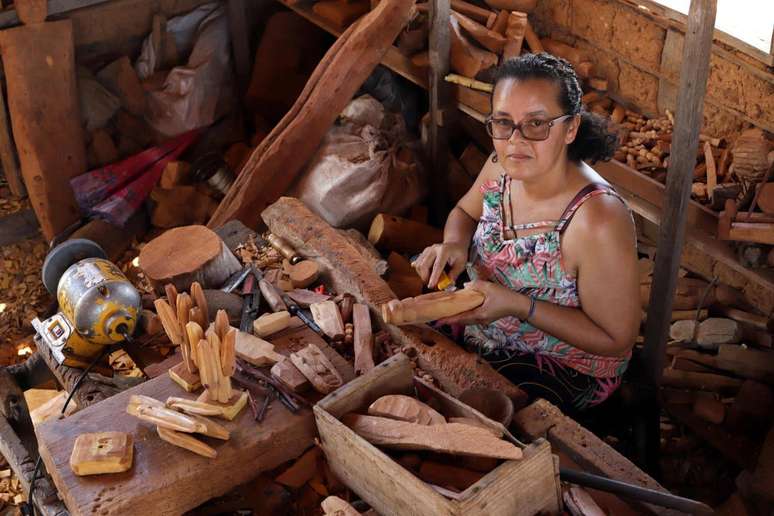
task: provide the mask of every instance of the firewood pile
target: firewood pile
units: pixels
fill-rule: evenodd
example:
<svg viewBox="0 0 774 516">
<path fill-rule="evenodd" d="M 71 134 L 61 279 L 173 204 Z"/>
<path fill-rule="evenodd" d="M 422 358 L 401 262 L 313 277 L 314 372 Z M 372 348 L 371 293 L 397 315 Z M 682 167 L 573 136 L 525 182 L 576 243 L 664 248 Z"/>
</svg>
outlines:
<svg viewBox="0 0 774 516">
<path fill-rule="evenodd" d="M 681 494 L 697 497 L 716 506 L 733 495 L 728 504 L 739 503 L 742 498 L 755 505 L 770 496 L 770 461 L 772 435 L 770 430 L 774 417 L 774 350 L 772 346 L 774 324 L 768 315 L 758 313 L 745 303 L 740 291 L 718 282 L 709 282 L 682 269 L 674 301 L 668 347 L 667 367 L 663 371 L 662 389 L 665 411 L 661 424 L 664 479 L 669 488 Z M 645 257 L 640 260 L 641 298 L 643 309 L 647 309 L 653 266 L 651 258 Z"/>
<path fill-rule="evenodd" d="M 26 500 L 20 481 L 10 468 L 4 458 L 0 455 L 0 513 L 5 514 L 13 514 L 13 512 L 7 512 L 11 506 L 18 506 Z"/>
</svg>

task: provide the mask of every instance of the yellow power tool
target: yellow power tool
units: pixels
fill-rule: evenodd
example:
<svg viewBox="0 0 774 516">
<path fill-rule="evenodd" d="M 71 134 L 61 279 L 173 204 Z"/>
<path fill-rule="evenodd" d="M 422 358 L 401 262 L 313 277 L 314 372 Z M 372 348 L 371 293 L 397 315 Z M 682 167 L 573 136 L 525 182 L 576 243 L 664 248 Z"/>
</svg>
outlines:
<svg viewBox="0 0 774 516">
<path fill-rule="evenodd" d="M 135 331 L 141 307 L 141 298 L 139 293 L 116 265 L 109 261 L 105 253 L 99 245 L 92 241 L 84 239 L 74 239 L 63 242 L 49 252 L 44 262 L 42 272 L 44 286 L 56 297 L 59 305 L 59 312 L 45 320 L 33 319 L 32 324 L 37 333 L 35 339 L 37 347 L 48 347 L 57 362 L 68 366 L 84 368 L 108 346 L 128 340 Z"/>
</svg>

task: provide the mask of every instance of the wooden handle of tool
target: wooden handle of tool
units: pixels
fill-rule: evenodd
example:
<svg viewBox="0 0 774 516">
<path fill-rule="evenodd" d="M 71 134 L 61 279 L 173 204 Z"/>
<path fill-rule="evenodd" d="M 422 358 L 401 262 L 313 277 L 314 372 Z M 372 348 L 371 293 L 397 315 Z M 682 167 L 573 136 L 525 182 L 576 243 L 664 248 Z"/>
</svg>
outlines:
<svg viewBox="0 0 774 516">
<path fill-rule="evenodd" d="M 484 302 L 485 296 L 480 292 L 469 289 L 465 289 L 455 292 L 436 292 L 402 300 L 393 300 L 381 306 L 382 317 L 386 323 L 398 325 L 415 324 L 423 323 L 449 317 L 476 308 Z"/>
<path fill-rule="evenodd" d="M 276 249 L 285 258 L 289 260 L 291 264 L 295 264 L 299 262 L 303 259 L 290 244 L 280 237 L 272 233 L 268 237 L 267 239 L 270 245 Z"/>
</svg>

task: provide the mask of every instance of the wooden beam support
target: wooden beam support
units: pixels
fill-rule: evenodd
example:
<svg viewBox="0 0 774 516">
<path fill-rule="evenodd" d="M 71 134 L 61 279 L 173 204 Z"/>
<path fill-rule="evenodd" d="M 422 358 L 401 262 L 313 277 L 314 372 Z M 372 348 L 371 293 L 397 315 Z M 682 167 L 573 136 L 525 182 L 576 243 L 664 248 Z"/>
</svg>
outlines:
<svg viewBox="0 0 774 516">
<path fill-rule="evenodd" d="M 676 151 L 671 155 L 667 179 L 667 200 L 662 221 L 645 333 L 645 349 L 643 355 L 645 382 L 651 385 L 659 384 L 666 359 L 666 341 L 671 320 L 672 302 L 676 288 L 680 259 L 686 232 L 686 211 L 690 196 L 700 130 L 703 119 L 703 103 L 706 90 L 717 0 L 692 0 L 688 20 L 688 27 L 684 49 L 677 109 L 672 148 Z"/>
<path fill-rule="evenodd" d="M 26 188 L 23 181 L 15 152 L 14 147 L 7 110 L 5 94 L 0 87 L 0 160 L 3 172 L 12 194 L 18 197 L 22 197 L 26 195 Z"/>
<path fill-rule="evenodd" d="M 451 11 L 449 0 L 430 0 L 430 32 L 429 36 L 430 78 L 429 86 L 430 106 L 430 121 L 428 157 L 432 168 L 432 219 L 440 224 L 445 218 L 447 197 L 448 143 L 448 134 L 449 118 L 453 112 L 450 87 L 444 79 L 450 70 L 450 53 L 451 39 L 449 22 Z"/>
<path fill-rule="evenodd" d="M 227 5 L 227 11 L 232 50 L 237 78 L 241 93 L 246 90 L 250 78 L 251 64 L 250 40 L 245 0 L 228 0 Z"/>
</svg>

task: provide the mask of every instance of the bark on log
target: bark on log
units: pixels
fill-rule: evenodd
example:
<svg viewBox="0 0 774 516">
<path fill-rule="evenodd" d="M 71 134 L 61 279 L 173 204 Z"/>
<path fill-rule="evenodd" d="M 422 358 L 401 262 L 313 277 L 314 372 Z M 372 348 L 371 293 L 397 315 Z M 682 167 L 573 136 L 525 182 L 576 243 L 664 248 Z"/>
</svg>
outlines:
<svg viewBox="0 0 774 516">
<path fill-rule="evenodd" d="M 352 244 L 337 231 L 313 213 L 298 199 L 283 197 L 263 212 L 262 217 L 272 232 L 289 241 L 301 255 L 314 258 L 325 268 L 323 275 L 336 292 L 350 293 L 361 303 L 367 304 L 378 327 L 386 327 L 377 312 L 379 305 L 396 298 L 384 280 L 379 277 Z M 466 352 L 455 343 L 427 326 L 402 327 L 388 326 L 389 331 L 398 344 L 414 348 L 417 352 L 419 367 L 431 374 L 445 391 L 456 397 L 468 388 L 485 387 L 501 390 L 513 400 L 515 409 L 525 406 L 527 398 L 525 393 L 497 372 L 487 363 L 474 354 Z"/>
<path fill-rule="evenodd" d="M 254 227 L 256 215 L 281 195 L 292 183 L 316 150 L 322 139 L 339 114 L 382 58 L 395 39 L 408 22 L 414 4 L 413 0 L 382 0 L 376 8 L 347 29 L 325 55 L 313 73 L 295 104 L 272 131 L 253 152 L 241 173 L 209 222 L 209 227 L 216 227 L 234 218 Z"/>
<path fill-rule="evenodd" d="M 144 246 L 139 255 L 140 265 L 148 279 L 158 292 L 163 292 L 164 284 L 173 283 L 179 292 L 188 291 L 192 282 L 197 281 L 205 288 L 219 288 L 230 275 L 238 271 L 241 267 L 238 261 L 217 234 L 203 226 L 186 226 L 169 230 Z"/>
</svg>

